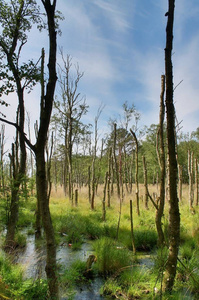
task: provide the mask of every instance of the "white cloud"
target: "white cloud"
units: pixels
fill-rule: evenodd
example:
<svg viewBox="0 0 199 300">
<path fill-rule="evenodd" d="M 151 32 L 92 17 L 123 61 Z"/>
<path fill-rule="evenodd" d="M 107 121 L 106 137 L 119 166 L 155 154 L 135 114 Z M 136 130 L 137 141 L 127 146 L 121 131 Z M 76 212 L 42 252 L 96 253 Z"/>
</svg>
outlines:
<svg viewBox="0 0 199 300">
<path fill-rule="evenodd" d="M 125 6 L 124 3 L 120 3 L 111 1 L 99 0 L 95 0 L 94 3 L 97 6 L 106 14 L 109 19 L 110 22 L 112 27 L 117 31 L 125 32 L 125 31 L 131 27 L 131 26 L 127 20 L 126 19 L 126 15 L 123 10 Z"/>
</svg>

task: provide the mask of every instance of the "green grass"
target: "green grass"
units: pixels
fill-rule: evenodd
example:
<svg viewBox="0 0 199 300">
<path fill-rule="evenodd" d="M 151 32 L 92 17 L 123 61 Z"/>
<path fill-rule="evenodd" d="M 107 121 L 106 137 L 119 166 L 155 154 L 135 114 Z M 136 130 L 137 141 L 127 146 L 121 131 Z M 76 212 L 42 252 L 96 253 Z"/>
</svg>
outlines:
<svg viewBox="0 0 199 300">
<path fill-rule="evenodd" d="M 23 278 L 23 269 L 18 265 L 13 264 L 5 254 L 2 251 L 0 254 L 0 294 L 6 296 L 10 299 L 21 300 L 29 300 L 33 299 L 42 300 L 47 299 L 47 284 L 46 280 L 31 280 L 33 279 L 25 280 Z"/>
<path fill-rule="evenodd" d="M 130 195 L 126 194 L 122 207 L 122 211 L 118 239 L 116 242 L 116 238 L 119 214 L 119 202 L 116 196 L 111 197 L 111 207 L 106 209 L 106 223 L 102 219 L 102 188 L 99 186 L 98 193 L 95 199 L 95 209 L 91 211 L 86 188 L 79 191 L 79 200 L 78 207 L 71 207 L 71 204 L 65 196 L 59 190 L 57 194 L 53 193 L 50 202 L 50 206 L 57 245 L 61 242 L 65 244 L 71 244 L 73 250 L 80 249 L 83 242 L 90 240 L 96 252 L 97 260 L 93 268 L 93 270 L 107 279 L 103 290 L 104 294 L 115 295 L 124 295 L 130 299 L 159 299 L 160 295 L 153 292 L 155 287 L 160 292 L 161 274 L 163 273 L 167 257 L 167 249 L 162 250 L 157 248 L 157 236 L 155 222 L 155 209 L 151 203 L 149 203 L 149 210 L 144 209 L 144 203 L 140 200 L 140 217 L 136 212 L 136 203 L 134 194 Z M 199 291 L 199 279 L 196 269 L 199 269 L 199 255 L 198 251 L 199 243 L 199 208 L 195 208 L 195 216 L 189 212 L 188 201 L 184 197 L 183 204 L 180 204 L 181 220 L 181 238 L 179 255 L 183 265 L 178 263 L 177 275 L 173 293 L 169 296 L 163 294 L 162 299 L 189 299 L 184 295 L 197 294 Z M 21 199 L 22 206 L 19 212 L 19 220 L 16 238 L 21 245 L 25 247 L 26 241 L 26 237 L 20 233 L 20 229 L 28 228 L 28 234 L 34 234 L 35 213 L 36 201 L 34 197 L 26 199 Z M 40 294 L 42 295 L 42 287 L 46 291 L 45 282 L 36 282 L 35 285 L 30 282 L 23 283 L 20 278 L 21 271 L 15 271 L 10 269 L 11 277 L 4 271 L 5 265 L 1 270 L 0 274 L 3 279 L 3 284 L 9 284 L 9 289 L 13 292 L 12 282 L 13 273 L 17 273 L 19 287 L 15 286 L 16 293 L 20 294 L 23 300 L 23 295 L 32 295 L 26 297 L 34 297 L 34 293 L 41 290 Z M 65 287 L 73 287 L 80 282 L 85 279 L 83 275 L 85 268 L 85 262 L 76 262 L 67 270 L 62 271 L 61 279 Z M 135 242 L 137 253 L 137 258 L 132 253 L 132 239 L 131 237 L 129 199 L 133 199 L 133 218 Z M 138 265 L 140 253 L 153 255 L 153 265 L 147 266 Z M 168 238 L 168 203 L 166 203 L 164 217 L 162 221 L 166 238 Z M 0 227 L 3 228 L 5 226 L 3 217 Z M 139 193 L 142 194 L 142 186 Z M 151 186 L 150 189 L 156 189 Z"/>
</svg>

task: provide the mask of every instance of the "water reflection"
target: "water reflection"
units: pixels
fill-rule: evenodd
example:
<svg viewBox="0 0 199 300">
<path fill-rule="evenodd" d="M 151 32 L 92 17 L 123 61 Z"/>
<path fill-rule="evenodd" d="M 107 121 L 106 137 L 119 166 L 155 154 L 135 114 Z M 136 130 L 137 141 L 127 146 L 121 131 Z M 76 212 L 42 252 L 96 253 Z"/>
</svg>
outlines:
<svg viewBox="0 0 199 300">
<path fill-rule="evenodd" d="M 15 262 L 20 263 L 24 268 L 24 276 L 26 279 L 31 278 L 46 278 L 45 269 L 46 253 L 46 249 L 44 245 L 44 241 L 40 242 L 36 242 L 34 236 L 28 236 L 27 241 L 27 245 L 25 249 L 17 251 L 15 258 Z M 92 246 L 90 242 L 85 242 L 82 246 L 80 250 L 73 251 L 67 244 L 63 243 L 58 247 L 57 252 L 57 261 L 58 265 L 62 267 L 61 269 L 69 268 L 73 262 L 79 259 L 85 262 L 89 256 L 89 255 L 93 254 Z M 103 284 L 103 280 L 100 278 L 94 278 L 91 282 L 85 283 L 76 287 L 75 294 L 73 300 L 102 300 L 109 299 L 99 295 L 100 288 Z M 61 295 L 61 300 L 65 300 L 70 298 L 68 296 L 64 296 L 64 291 L 60 291 L 62 296 Z"/>
</svg>

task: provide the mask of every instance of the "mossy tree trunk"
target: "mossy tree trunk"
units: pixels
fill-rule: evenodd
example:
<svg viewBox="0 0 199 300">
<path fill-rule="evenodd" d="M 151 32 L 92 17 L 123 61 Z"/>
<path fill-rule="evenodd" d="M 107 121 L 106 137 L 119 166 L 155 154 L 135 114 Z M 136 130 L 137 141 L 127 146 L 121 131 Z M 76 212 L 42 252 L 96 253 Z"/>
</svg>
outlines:
<svg viewBox="0 0 199 300">
<path fill-rule="evenodd" d="M 175 122 L 175 111 L 173 97 L 173 71 L 172 60 L 173 38 L 173 30 L 174 14 L 175 0 L 169 0 L 169 9 L 167 15 L 168 17 L 166 31 L 165 65 L 166 87 L 166 98 L 167 132 L 168 149 L 169 169 L 169 194 L 170 198 L 169 201 L 169 252 L 167 261 L 165 271 L 163 282 L 163 290 L 171 292 L 172 291 L 176 274 L 177 262 L 179 249 L 180 237 L 180 221 L 179 204 L 177 192 L 177 162 L 176 155 Z"/>
</svg>

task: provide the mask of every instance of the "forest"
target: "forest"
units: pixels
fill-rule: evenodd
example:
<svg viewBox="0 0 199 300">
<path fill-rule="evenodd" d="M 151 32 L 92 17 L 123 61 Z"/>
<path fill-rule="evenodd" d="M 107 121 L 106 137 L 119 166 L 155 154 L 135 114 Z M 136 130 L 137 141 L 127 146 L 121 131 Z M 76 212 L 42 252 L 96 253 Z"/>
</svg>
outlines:
<svg viewBox="0 0 199 300">
<path fill-rule="evenodd" d="M 199 287 L 199 228 L 198 187 L 199 127 L 187 134 L 181 132 L 181 123 L 177 121 L 175 108 L 173 74 L 175 74 L 172 61 L 175 0 L 168 0 L 167 24 L 165 34 L 165 74 L 160 74 L 159 123 L 143 127 L 139 126 L 141 115 L 133 102 L 126 101 L 122 104 L 121 113 L 117 118 L 110 117 L 107 132 L 103 137 L 100 133 L 99 121 L 105 109 L 104 104 L 100 105 L 94 118 L 94 125 L 84 123 L 85 117 L 90 109 L 85 97 L 79 92 L 79 86 L 84 75 L 78 64 L 74 64 L 72 57 L 64 54 L 63 49 L 57 50 L 57 37 L 59 33 L 59 24 L 63 17 L 56 7 L 58 0 L 44 0 L 38 1 L 28 0 L 8 1 L 0 0 L 0 107 L 9 107 L 6 96 L 14 94 L 17 105 L 15 122 L 0 111 L 0 299 L 42 299 L 95 299 L 198 299 Z M 49 39 L 48 49 L 41 48 L 37 62 L 31 59 L 23 60 L 22 51 L 28 40 L 30 30 L 35 25 L 39 31 L 45 31 Z M 26 98 L 38 85 L 40 89 L 39 97 L 40 105 L 39 119 L 34 121 L 34 128 L 31 128 L 31 115 L 26 112 Z M 14 141 L 7 151 L 6 131 L 9 126 L 15 129 Z"/>
</svg>

